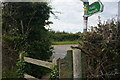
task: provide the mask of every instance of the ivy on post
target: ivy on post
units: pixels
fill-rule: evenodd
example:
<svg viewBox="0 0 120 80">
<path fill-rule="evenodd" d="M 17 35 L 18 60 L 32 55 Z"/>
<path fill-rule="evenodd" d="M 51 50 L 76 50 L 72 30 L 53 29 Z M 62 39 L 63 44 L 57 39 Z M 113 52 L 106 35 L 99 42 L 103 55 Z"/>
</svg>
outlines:
<svg viewBox="0 0 120 80">
<path fill-rule="evenodd" d="M 24 61 L 25 52 L 23 50 L 19 55 L 19 61 L 17 63 L 18 71 L 17 69 L 18 77 L 19 78 L 24 78 L 25 66 L 26 65 Z"/>
</svg>

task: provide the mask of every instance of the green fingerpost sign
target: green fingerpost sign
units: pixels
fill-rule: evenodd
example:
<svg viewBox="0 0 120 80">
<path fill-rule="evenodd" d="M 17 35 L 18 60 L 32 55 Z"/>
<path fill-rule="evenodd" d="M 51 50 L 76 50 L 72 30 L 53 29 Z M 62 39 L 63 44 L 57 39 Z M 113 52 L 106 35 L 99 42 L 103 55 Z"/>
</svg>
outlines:
<svg viewBox="0 0 120 80">
<path fill-rule="evenodd" d="M 102 3 L 103 2 L 98 1 L 91 4 L 92 5 L 87 6 L 87 15 L 90 16 L 99 12 L 102 12 L 103 11 L 103 7 L 104 7 Z"/>
</svg>

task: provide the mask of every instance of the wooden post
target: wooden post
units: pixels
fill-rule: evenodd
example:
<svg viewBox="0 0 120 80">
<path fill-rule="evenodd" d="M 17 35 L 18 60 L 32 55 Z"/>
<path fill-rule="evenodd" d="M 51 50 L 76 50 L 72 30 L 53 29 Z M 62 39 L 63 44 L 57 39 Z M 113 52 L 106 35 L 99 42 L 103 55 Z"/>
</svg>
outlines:
<svg viewBox="0 0 120 80">
<path fill-rule="evenodd" d="M 54 65 L 58 65 L 58 60 L 61 58 L 54 58 L 53 57 L 52 62 Z"/>
<path fill-rule="evenodd" d="M 19 60 L 24 59 L 24 54 L 25 52 L 24 51 L 19 54 L 19 59 L 21 59 Z"/>
<path fill-rule="evenodd" d="M 87 65 L 86 56 L 87 55 L 81 52 L 81 61 L 82 73 L 82 78 L 84 78 L 85 80 L 86 76 L 86 72 L 87 66 L 86 68 Z"/>
<path fill-rule="evenodd" d="M 78 49 L 74 49 L 73 52 L 73 70 L 74 78 L 75 80 L 77 79 L 81 80 L 79 79 L 82 79 L 82 70 L 81 57 L 81 51 Z"/>
<path fill-rule="evenodd" d="M 59 75 L 60 79 L 67 78 L 68 78 L 72 79 L 73 77 L 73 63 L 72 50 L 68 50 L 66 55 L 63 59 L 59 59 Z"/>
</svg>

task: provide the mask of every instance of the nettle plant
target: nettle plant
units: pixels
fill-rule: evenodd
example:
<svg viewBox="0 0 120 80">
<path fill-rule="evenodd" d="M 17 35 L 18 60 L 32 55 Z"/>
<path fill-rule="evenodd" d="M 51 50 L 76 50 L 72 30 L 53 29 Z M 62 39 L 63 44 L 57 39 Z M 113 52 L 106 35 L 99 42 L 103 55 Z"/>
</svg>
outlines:
<svg viewBox="0 0 120 80">
<path fill-rule="evenodd" d="M 114 20 L 112 20 L 108 22 L 108 21 L 104 23 L 99 22 L 98 26 L 92 27 L 90 32 L 84 33 L 84 35 L 82 37 L 82 43 L 80 43 L 78 48 L 84 53 L 82 54 L 86 54 L 86 72 L 87 72 L 86 76 L 89 78 L 109 78 L 112 76 L 108 76 L 111 74 L 112 75 L 120 73 L 120 62 L 119 64 L 120 60 L 120 22 L 118 22 L 113 19 Z"/>
</svg>

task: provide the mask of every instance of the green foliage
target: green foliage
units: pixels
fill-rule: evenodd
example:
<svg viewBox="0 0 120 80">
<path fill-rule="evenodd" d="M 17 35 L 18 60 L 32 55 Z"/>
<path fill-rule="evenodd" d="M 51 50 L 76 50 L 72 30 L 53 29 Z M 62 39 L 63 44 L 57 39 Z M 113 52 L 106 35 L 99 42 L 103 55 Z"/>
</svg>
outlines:
<svg viewBox="0 0 120 80">
<path fill-rule="evenodd" d="M 51 72 L 50 76 L 50 80 L 59 80 L 59 75 L 58 66 L 54 66 L 54 68 Z"/>
<path fill-rule="evenodd" d="M 12 78 L 16 79 L 15 78 L 17 79 L 18 77 L 18 73 L 15 71 L 18 69 L 15 68 L 13 69 L 12 69 L 5 71 L 2 72 L 2 80 L 7 79 L 14 79 Z"/>
<path fill-rule="evenodd" d="M 14 57 L 16 58 L 14 63 L 16 63 L 19 54 L 17 53 L 24 51 L 28 53 L 28 55 L 27 56 L 38 59 L 45 60 L 49 60 L 49 59 L 52 54 L 52 50 L 50 41 L 48 35 L 48 31 L 44 26 L 48 25 L 53 22 L 48 21 L 52 8 L 47 4 L 49 3 L 43 2 L 38 2 L 40 3 L 34 2 L 36 3 L 30 2 L 21 2 L 23 3 L 11 2 L 13 3 L 7 2 L 9 3 L 5 2 L 7 3 L 3 3 L 2 13 L 3 21 L 2 25 L 3 25 L 2 32 L 3 30 L 2 36 L 3 34 L 3 50 L 4 48 L 3 54 L 6 54 L 3 56 L 9 55 L 7 54 L 13 53 L 8 57 L 11 57 L 13 59 Z M 34 66 L 31 64 L 26 63 L 26 68 L 29 68 L 29 71 L 26 70 L 28 69 L 24 69 L 23 65 L 24 66 L 25 65 L 24 62 L 20 61 L 19 60 L 18 65 L 20 68 L 20 70 L 18 70 L 19 74 L 21 74 L 21 78 L 24 71 L 25 70 L 29 73 L 27 74 L 35 75 L 40 78 L 42 75 L 46 73 L 46 70 L 37 66 Z M 17 54 L 17 56 L 12 56 L 13 55 L 14 55 Z M 41 73 L 41 75 L 38 75 L 38 73 Z M 35 73 L 32 74 L 30 73 L 33 72 Z M 11 64 L 13 64 L 12 61 Z M 36 72 L 33 71 L 38 71 Z"/>
<path fill-rule="evenodd" d="M 52 42 L 52 45 L 67 45 L 78 44 L 78 42 L 74 41 L 63 41 L 61 42 Z"/>
<path fill-rule="evenodd" d="M 18 71 L 17 69 L 18 77 L 19 78 L 24 78 L 25 69 L 26 63 L 25 64 L 24 59 L 23 61 L 22 59 L 17 62 Z"/>
<path fill-rule="evenodd" d="M 49 31 L 49 38 L 53 41 L 78 41 L 78 40 L 80 37 L 81 33 L 78 33 L 80 32 L 73 34 L 74 33 L 69 33 L 62 31 L 64 32 L 61 32 Z"/>
</svg>

